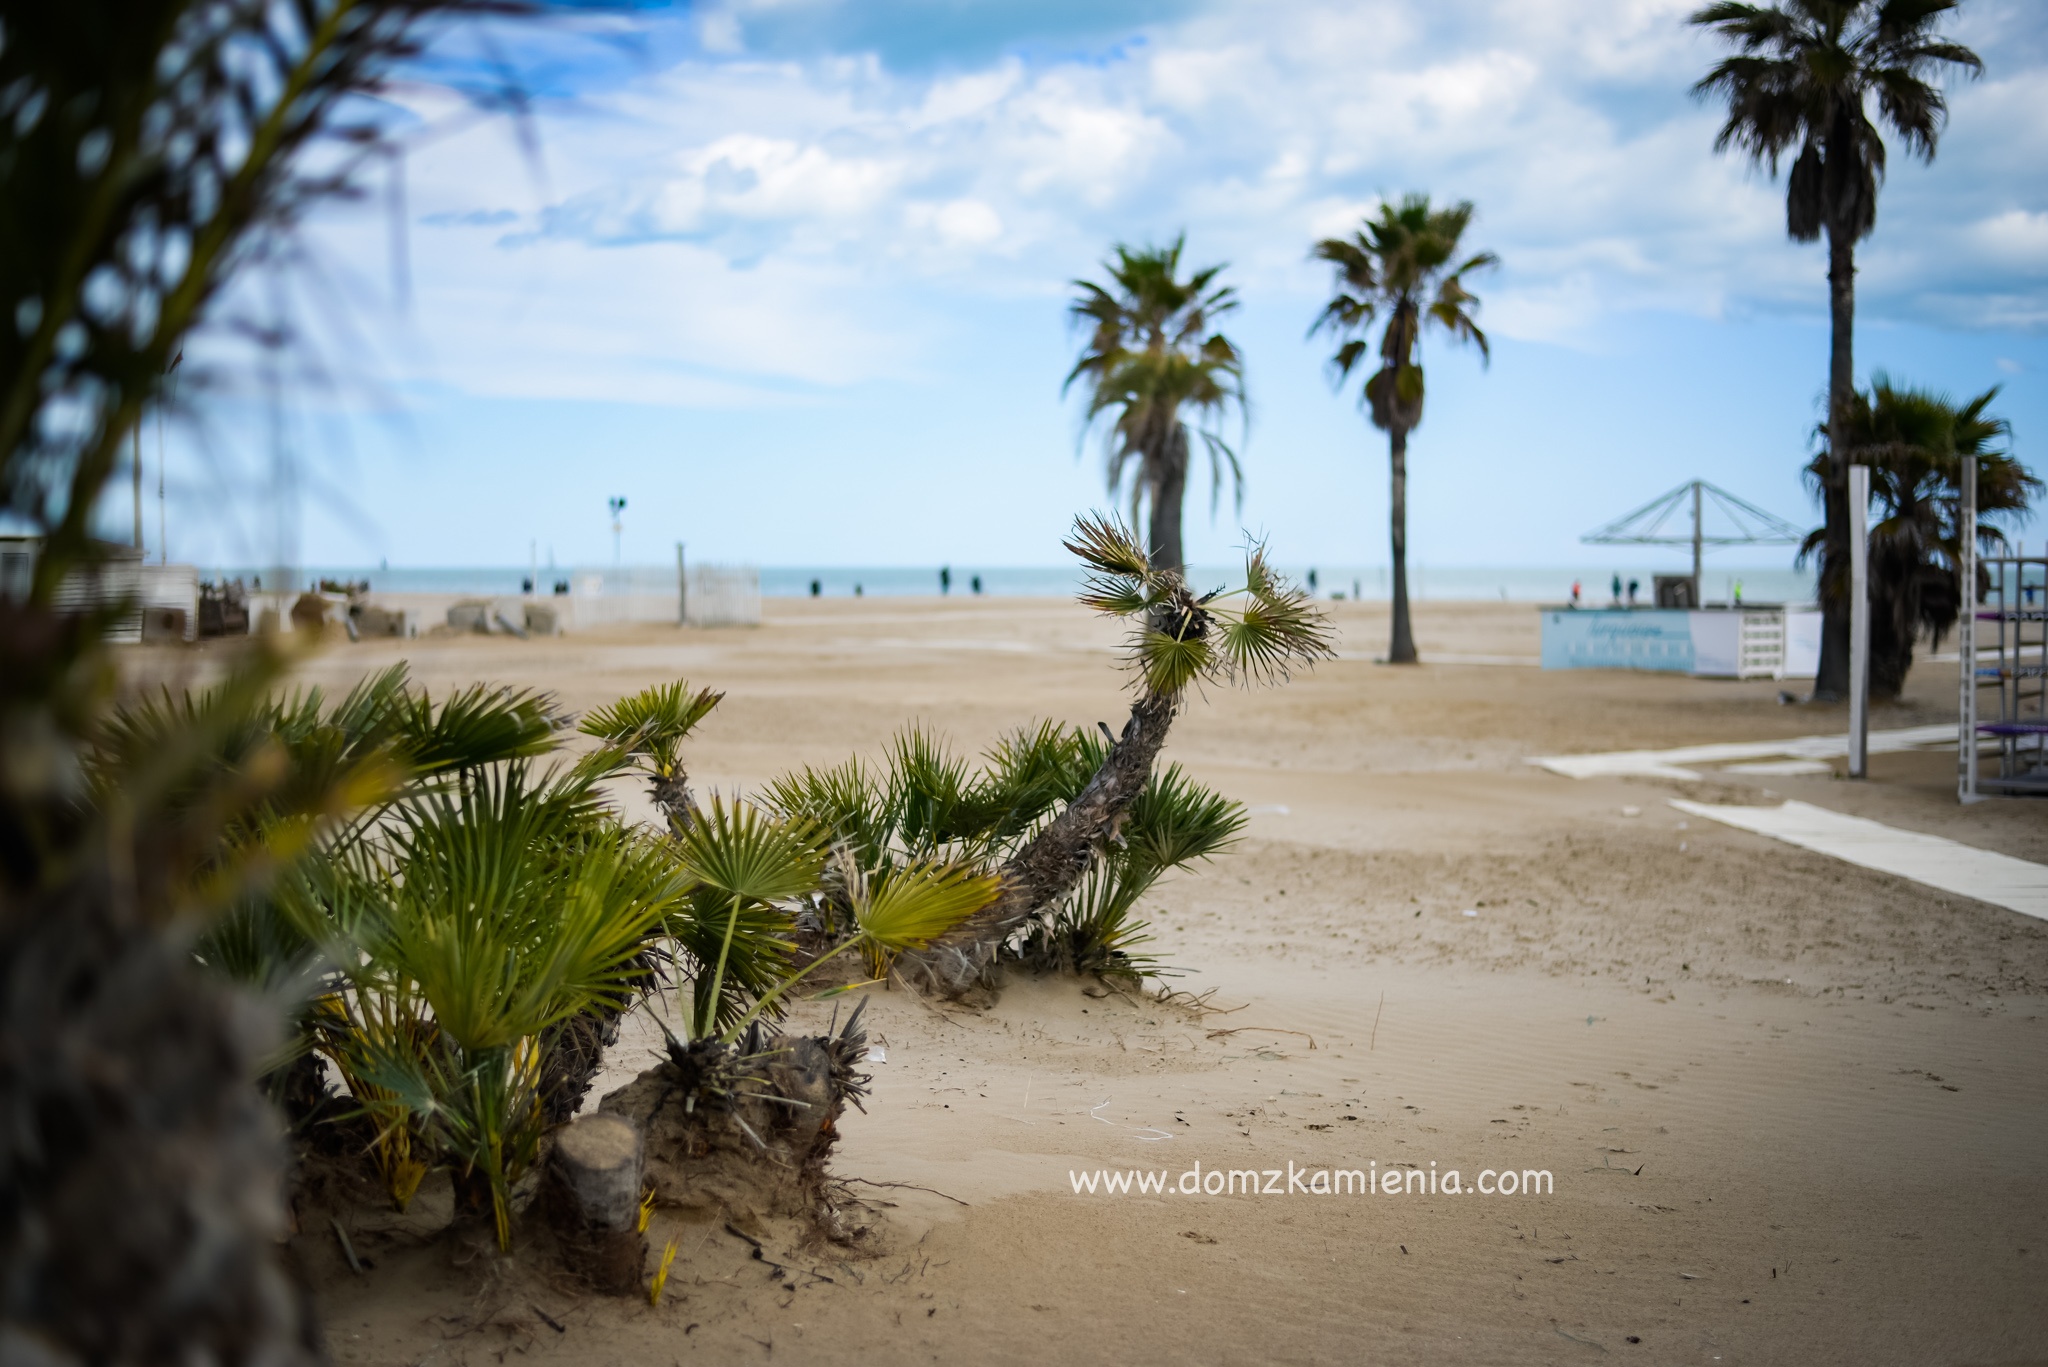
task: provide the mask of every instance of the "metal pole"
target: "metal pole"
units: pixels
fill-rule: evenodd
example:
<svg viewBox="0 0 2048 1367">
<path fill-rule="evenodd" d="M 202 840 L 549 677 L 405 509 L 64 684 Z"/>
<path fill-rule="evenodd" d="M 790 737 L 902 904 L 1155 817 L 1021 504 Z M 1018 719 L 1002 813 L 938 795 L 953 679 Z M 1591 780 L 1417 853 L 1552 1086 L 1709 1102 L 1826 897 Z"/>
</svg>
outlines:
<svg viewBox="0 0 2048 1367">
<path fill-rule="evenodd" d="M 140 439 L 141 418 L 139 414 L 133 431 L 132 449 L 133 459 L 133 546 L 139 552 L 144 550 L 143 529 L 143 469 Z"/>
<path fill-rule="evenodd" d="M 676 545 L 678 572 L 678 583 L 679 611 L 678 622 L 679 627 L 687 625 L 687 581 L 685 557 L 685 543 L 679 541 Z"/>
<path fill-rule="evenodd" d="M 1693 608 L 1704 607 L 1702 592 L 1702 550 L 1703 534 L 1702 511 L 1702 481 L 1695 480 L 1692 485 L 1692 509 L 1693 521 L 1692 562 Z"/>
<path fill-rule="evenodd" d="M 1851 569 L 1851 620 L 1850 713 L 1848 747 L 1848 772 L 1850 778 L 1867 778 L 1868 687 L 1869 681 L 1869 622 L 1867 521 L 1870 471 L 1868 465 L 1852 464 L 1849 468 L 1849 522 Z"/>
<path fill-rule="evenodd" d="M 167 459 L 165 433 L 168 407 L 175 402 L 176 377 L 182 362 L 181 349 L 166 370 L 166 396 L 157 406 L 159 437 L 159 522 L 160 564 L 168 564 L 165 485 Z M 138 428 L 141 419 L 138 413 Z M 139 440 L 137 449 L 139 461 Z"/>
<path fill-rule="evenodd" d="M 158 411 L 159 423 L 159 483 L 158 487 L 159 517 L 159 565 L 168 565 L 168 555 L 166 499 L 166 461 L 164 435 L 164 419 L 161 406 Z"/>
<path fill-rule="evenodd" d="M 1959 679 L 1958 764 L 1958 802 L 1968 804 L 1981 800 L 1977 790 L 1977 756 L 1976 597 L 1977 563 L 1976 546 L 1977 462 L 1973 456 L 1962 460 L 1960 511 L 1958 521 L 1961 612 L 1958 621 Z"/>
</svg>

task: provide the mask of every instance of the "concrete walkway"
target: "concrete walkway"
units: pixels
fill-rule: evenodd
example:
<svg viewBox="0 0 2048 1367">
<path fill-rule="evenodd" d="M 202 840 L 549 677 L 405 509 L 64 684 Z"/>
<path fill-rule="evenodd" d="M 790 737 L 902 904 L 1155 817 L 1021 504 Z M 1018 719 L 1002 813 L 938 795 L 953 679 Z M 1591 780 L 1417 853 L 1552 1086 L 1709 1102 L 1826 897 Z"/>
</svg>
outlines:
<svg viewBox="0 0 2048 1367">
<path fill-rule="evenodd" d="M 1671 806 L 1685 812 L 1939 889 L 1993 904 L 2035 918 L 2048 919 L 2048 867 L 1930 835 L 1899 829 L 1798 801 L 1768 807 L 1717 805 L 1672 799 Z"/>
</svg>

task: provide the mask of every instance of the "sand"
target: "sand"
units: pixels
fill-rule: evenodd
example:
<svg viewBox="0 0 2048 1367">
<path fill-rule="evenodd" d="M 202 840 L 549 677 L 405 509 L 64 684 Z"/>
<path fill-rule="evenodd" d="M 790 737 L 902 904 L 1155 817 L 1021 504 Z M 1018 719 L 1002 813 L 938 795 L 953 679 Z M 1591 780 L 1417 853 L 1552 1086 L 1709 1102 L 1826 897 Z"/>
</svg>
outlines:
<svg viewBox="0 0 2048 1367">
<path fill-rule="evenodd" d="M 575 1295 L 558 1284 L 451 1267 L 447 1248 L 359 1231 L 374 1268 L 352 1276 L 326 1230 L 300 1237 L 339 1363 L 885 1362 L 2014 1363 L 2048 1359 L 2048 926 L 1671 810 L 1669 798 L 1758 803 L 1785 796 L 2037 861 L 2048 861 L 2048 808 L 2016 801 L 1955 805 L 1952 752 L 1874 756 L 1868 784 L 1823 777 L 1571 780 L 1527 766 L 1525 756 L 1816 734 L 1845 724 L 1840 710 L 1779 706 L 1777 685 L 1471 663 L 1383 667 L 1384 608 L 1339 603 L 1343 657 L 1272 693 L 1213 692 L 1188 708 L 1166 753 L 1255 810 L 1241 846 L 1147 900 L 1158 953 L 1221 1013 L 1207 1015 L 1066 980 L 1014 981 L 990 1012 L 938 1012 L 900 993 L 870 993 L 878 1060 L 866 1115 L 849 1115 L 834 1166 L 877 1210 L 876 1246 L 858 1257 L 765 1229 L 766 1261 L 718 1224 L 656 1223 L 682 1249 L 661 1307 Z M 1124 707 L 1111 630 L 1066 603 L 956 600 L 772 601 L 759 630 L 633 628 L 560 640 L 457 639 L 333 646 L 304 675 L 334 684 L 402 656 L 431 688 L 486 679 L 545 686 L 579 709 L 678 674 L 729 693 L 691 751 L 699 788 L 746 789 L 793 765 L 873 752 L 913 718 L 976 750 L 1032 717 L 1118 722 Z M 1101 1169 L 1185 1172 L 1210 1169 L 1407 1171 L 1547 1171 L 1553 1190 L 1540 1195 L 1076 1195 L 1070 1174 Z M 1422 604 L 1416 625 L 1425 660 L 1534 659 L 1538 618 L 1526 605 Z M 1914 726 L 1953 717 L 1954 665 L 1920 665 L 1906 701 L 1877 709 L 1875 726 Z M 644 1067 L 644 1036 L 613 1053 L 614 1080 Z"/>
</svg>

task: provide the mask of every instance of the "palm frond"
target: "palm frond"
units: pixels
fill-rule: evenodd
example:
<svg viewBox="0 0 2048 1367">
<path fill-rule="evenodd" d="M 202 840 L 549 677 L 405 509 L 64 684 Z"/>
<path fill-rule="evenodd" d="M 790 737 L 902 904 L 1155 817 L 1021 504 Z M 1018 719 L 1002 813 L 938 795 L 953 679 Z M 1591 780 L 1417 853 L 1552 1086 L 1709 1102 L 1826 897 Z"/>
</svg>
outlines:
<svg viewBox="0 0 2048 1367">
<path fill-rule="evenodd" d="M 1065 548 L 1092 568 L 1107 574 L 1147 581 L 1153 572 L 1148 557 L 1131 532 L 1107 517 L 1098 514 L 1080 516 L 1064 544 Z"/>
<path fill-rule="evenodd" d="M 680 969 L 691 980 L 690 1031 L 695 1038 L 724 1032 L 747 1017 L 749 1003 L 768 997 L 786 980 L 796 953 L 794 917 L 784 905 L 738 900 L 706 885 L 688 892 L 681 907 L 666 920 L 665 931 L 685 957 Z"/>
<path fill-rule="evenodd" d="M 1179 634 L 1148 627 L 1136 633 L 1131 649 L 1145 689 L 1159 696 L 1177 696 L 1209 672 L 1215 659 L 1214 644 L 1204 636 Z"/>
<path fill-rule="evenodd" d="M 829 836 L 811 824 L 779 821 L 754 804 L 715 798 L 685 835 L 678 851 L 678 864 L 690 881 L 744 901 L 777 902 L 808 895 L 818 887 L 827 854 Z"/>
<path fill-rule="evenodd" d="M 555 746 L 555 733 L 567 723 L 556 709 L 552 695 L 525 689 L 480 684 L 453 693 L 437 706 L 423 693 L 409 697 L 396 718 L 396 730 L 403 757 L 419 775 L 430 776 L 544 754 Z"/>
<path fill-rule="evenodd" d="M 1058 803 L 1078 791 L 1074 778 L 1079 737 L 1072 729 L 1044 720 L 1034 728 L 1024 728 L 1002 738 L 986 753 L 987 768 L 971 790 L 971 802 L 982 815 L 988 834 L 999 842 L 1022 835 Z"/>
<path fill-rule="evenodd" d="M 1244 806 L 1192 780 L 1177 763 L 1154 775 L 1132 806 L 1124 831 L 1126 858 L 1160 871 L 1182 867 L 1215 854 L 1235 842 L 1248 822 Z"/>
<path fill-rule="evenodd" d="M 867 864 L 889 836 L 887 815 L 880 807 L 882 787 L 858 757 L 822 770 L 809 767 L 777 777 L 766 786 L 761 795 L 762 804 L 784 821 L 812 826 L 829 833 L 833 840 L 854 846 Z"/>
<path fill-rule="evenodd" d="M 921 863 L 879 874 L 867 884 L 866 895 L 855 906 L 855 923 L 872 972 L 880 977 L 892 956 L 905 950 L 921 948 L 994 901 L 1001 891 L 1001 877 L 956 864 Z"/>
<path fill-rule="evenodd" d="M 627 747 L 631 753 L 653 757 L 661 768 L 673 767 L 678 745 L 721 701 L 725 695 L 707 688 L 693 692 L 685 679 L 656 686 L 587 713 L 577 728 L 584 733 Z"/>
</svg>

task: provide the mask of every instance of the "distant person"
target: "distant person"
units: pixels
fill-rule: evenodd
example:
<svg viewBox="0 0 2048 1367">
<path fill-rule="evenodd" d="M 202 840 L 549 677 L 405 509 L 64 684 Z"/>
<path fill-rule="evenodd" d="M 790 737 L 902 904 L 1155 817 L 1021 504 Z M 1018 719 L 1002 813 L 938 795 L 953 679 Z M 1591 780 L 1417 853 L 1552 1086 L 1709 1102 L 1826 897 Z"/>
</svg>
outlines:
<svg viewBox="0 0 2048 1367">
<path fill-rule="evenodd" d="M 972 576 L 971 583 L 972 595 L 979 596 L 983 594 L 983 582 L 981 576 L 977 575 Z"/>
<path fill-rule="evenodd" d="M 530 577 L 523 577 L 521 591 L 523 595 L 531 595 L 534 590 L 534 580 Z"/>
<path fill-rule="evenodd" d="M 1581 582 L 1575 578 L 1570 588 L 1571 607 L 1576 608 L 1580 606 L 1582 594 Z"/>
<path fill-rule="evenodd" d="M 1627 605 L 1632 608 L 1636 605 L 1639 589 L 1639 581 L 1632 577 L 1627 584 Z"/>
<path fill-rule="evenodd" d="M 565 596 L 569 594 L 570 590 L 570 585 L 568 580 L 564 579 L 556 580 L 553 586 L 553 594 L 557 596 Z"/>
<path fill-rule="evenodd" d="M 864 594 L 863 585 L 857 581 L 853 588 L 854 597 L 862 597 Z"/>
<path fill-rule="evenodd" d="M 949 595 L 952 578 L 949 566 L 942 566 L 939 572 L 939 580 L 942 596 Z"/>
<path fill-rule="evenodd" d="M 1733 605 L 1738 608 L 1741 606 L 1743 589 L 1742 580 L 1736 579 L 1733 584 L 1732 595 Z"/>
<path fill-rule="evenodd" d="M 1617 572 L 1612 578 L 1611 587 L 1611 597 L 1614 605 L 1619 606 L 1622 600 L 1623 583 L 1621 578 Z"/>
<path fill-rule="evenodd" d="M 1362 600 L 1362 582 L 1359 578 L 1354 578 L 1352 597 L 1354 601 Z"/>
<path fill-rule="evenodd" d="M 1318 576 L 1317 571 L 1313 566 L 1307 570 L 1307 581 L 1308 587 L 1312 593 L 1316 591 L 1318 586 Z"/>
<path fill-rule="evenodd" d="M 822 585 L 821 580 L 815 578 L 810 581 L 809 588 L 810 596 L 814 598 L 820 597 L 822 592 Z"/>
</svg>

